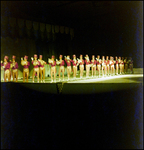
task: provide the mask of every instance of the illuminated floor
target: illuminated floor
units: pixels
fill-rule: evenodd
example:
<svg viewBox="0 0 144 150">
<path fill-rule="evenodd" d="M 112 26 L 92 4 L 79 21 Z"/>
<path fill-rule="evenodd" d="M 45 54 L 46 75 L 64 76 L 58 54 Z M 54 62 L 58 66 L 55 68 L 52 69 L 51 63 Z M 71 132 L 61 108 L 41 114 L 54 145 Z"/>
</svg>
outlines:
<svg viewBox="0 0 144 150">
<path fill-rule="evenodd" d="M 126 75 L 119 75 L 104 77 L 99 77 L 101 78 L 96 77 L 94 78 L 95 77 L 88 79 L 84 78 L 83 80 L 71 81 L 68 82 L 71 83 L 142 83 L 143 81 L 143 74 L 128 74 Z"/>
<path fill-rule="evenodd" d="M 91 77 L 91 76 L 88 78 L 87 79 L 84 75 L 83 79 L 80 79 L 78 74 L 76 80 L 74 80 L 72 76 L 71 76 L 69 81 L 66 80 L 68 79 L 65 75 L 64 81 L 60 81 L 60 82 L 69 83 L 143 83 L 143 74 L 125 74 L 123 75 L 119 75 L 111 76 L 101 77 L 103 76 L 99 77 L 98 76 L 94 77 Z M 45 83 L 49 83 L 51 82 L 51 78 L 49 77 L 48 77 L 45 79 Z M 58 75 L 56 78 L 56 82 L 59 82 L 59 78 Z M 30 83 L 33 83 L 31 78 L 27 81 Z M 19 79 L 18 82 L 19 83 L 23 82 L 23 79 Z M 34 83 L 35 83 L 37 83 L 37 78 L 35 78 L 35 82 Z M 3 82 L 5 81 L 0 81 Z M 39 83 L 41 83 L 40 81 Z"/>
</svg>

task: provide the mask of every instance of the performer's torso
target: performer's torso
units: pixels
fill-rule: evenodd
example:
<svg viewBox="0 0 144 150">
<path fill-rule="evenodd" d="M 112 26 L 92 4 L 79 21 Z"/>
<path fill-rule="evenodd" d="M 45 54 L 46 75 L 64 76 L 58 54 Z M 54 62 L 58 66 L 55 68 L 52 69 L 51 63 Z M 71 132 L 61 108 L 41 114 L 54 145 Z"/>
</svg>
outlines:
<svg viewBox="0 0 144 150">
<path fill-rule="evenodd" d="M 28 68 L 30 64 L 28 61 L 25 61 L 25 63 L 24 68 Z"/>
<path fill-rule="evenodd" d="M 88 60 L 85 60 L 85 64 L 87 65 L 90 64 L 90 60 L 86 61 Z"/>
<path fill-rule="evenodd" d="M 96 65 L 96 60 L 91 60 L 91 64 Z"/>
<path fill-rule="evenodd" d="M 10 69 L 10 62 L 4 62 L 4 70 L 7 71 L 5 70 Z"/>
<path fill-rule="evenodd" d="M 18 69 L 18 64 L 19 63 L 15 62 L 10 63 L 12 64 L 12 68 L 13 70 Z"/>
<path fill-rule="evenodd" d="M 64 60 L 59 60 L 60 62 L 60 66 L 64 66 Z"/>
<path fill-rule="evenodd" d="M 71 60 L 65 60 L 67 64 L 67 66 L 71 66 Z"/>
<path fill-rule="evenodd" d="M 77 60 L 76 59 L 71 61 L 74 67 L 75 66 L 77 65 Z"/>
<path fill-rule="evenodd" d="M 84 64 L 84 60 L 82 59 L 83 60 L 79 59 L 83 62 L 80 62 L 80 65 L 83 65 Z"/>
</svg>

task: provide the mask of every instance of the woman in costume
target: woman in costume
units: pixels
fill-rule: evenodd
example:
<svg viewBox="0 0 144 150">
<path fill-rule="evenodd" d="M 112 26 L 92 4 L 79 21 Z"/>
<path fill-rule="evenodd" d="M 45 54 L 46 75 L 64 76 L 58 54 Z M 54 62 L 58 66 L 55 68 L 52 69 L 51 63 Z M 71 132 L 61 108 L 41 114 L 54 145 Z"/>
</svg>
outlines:
<svg viewBox="0 0 144 150">
<path fill-rule="evenodd" d="M 90 66 L 91 61 L 90 63 L 89 56 L 87 54 L 85 57 L 86 70 L 86 78 L 90 77 L 89 76 Z"/>
<path fill-rule="evenodd" d="M 65 55 L 65 61 L 67 65 L 67 70 L 68 80 L 67 80 L 68 82 L 70 77 L 71 71 L 71 60 L 69 55 L 66 57 Z"/>
<path fill-rule="evenodd" d="M 114 61 L 112 56 L 110 56 L 110 62 L 111 74 L 113 77 L 115 70 L 114 65 Z"/>
<path fill-rule="evenodd" d="M 130 73 L 133 73 L 133 61 L 131 57 L 130 57 L 128 62 L 129 62 Z"/>
<path fill-rule="evenodd" d="M 106 76 L 106 61 L 104 56 L 102 56 L 102 76 Z M 103 70 L 104 70 L 104 71 L 103 72 Z"/>
<path fill-rule="evenodd" d="M 102 63 L 99 55 L 98 54 L 96 59 L 97 67 L 97 68 L 99 76 L 97 77 L 100 77 L 101 64 Z"/>
<path fill-rule="evenodd" d="M 76 55 L 73 55 L 73 60 L 71 60 L 71 61 L 73 65 L 73 78 L 75 81 L 76 77 L 77 69 L 78 61 L 76 59 Z"/>
<path fill-rule="evenodd" d="M 24 61 L 22 57 L 21 59 L 21 65 L 24 66 L 23 71 L 23 82 L 25 82 L 25 76 L 27 78 L 26 82 L 28 82 L 29 72 L 30 61 L 29 63 L 28 60 L 28 56 L 24 56 Z"/>
<path fill-rule="evenodd" d="M 120 76 L 122 73 L 122 62 L 121 57 L 119 57 L 118 61 L 120 72 Z"/>
<path fill-rule="evenodd" d="M 16 83 L 18 79 L 18 63 L 15 61 L 16 57 L 16 56 L 12 56 L 12 60 L 11 64 L 12 72 L 13 82 L 16 77 Z"/>
<path fill-rule="evenodd" d="M 8 56 L 5 56 L 4 59 L 4 64 L 1 60 L 1 65 L 4 69 L 4 81 L 5 83 L 7 78 L 10 83 L 11 72 L 10 69 L 10 64 L 12 63 L 8 62 Z"/>
<path fill-rule="evenodd" d="M 40 66 L 39 70 L 41 82 L 42 84 L 42 75 L 43 77 L 43 81 L 45 84 L 45 69 L 44 65 L 47 64 L 43 59 L 42 61 L 42 55 L 40 55 L 38 60 L 40 64 L 39 68 Z"/>
<path fill-rule="evenodd" d="M 124 58 L 123 56 L 121 60 L 122 70 L 122 74 L 124 74 Z"/>
<path fill-rule="evenodd" d="M 53 54 L 50 60 L 49 58 L 48 61 L 49 65 L 51 65 L 51 83 L 53 83 L 53 73 L 54 75 L 54 82 L 56 82 L 56 61 L 54 60 L 55 56 Z"/>
<path fill-rule="evenodd" d="M 32 63 L 34 67 L 32 77 L 33 83 L 34 81 L 34 75 L 37 74 L 37 82 L 39 82 L 39 69 L 40 63 L 37 59 L 37 55 L 35 53 L 34 58 L 33 60 L 33 57 L 31 57 Z"/>
<path fill-rule="evenodd" d="M 118 67 L 119 69 L 118 64 L 118 59 L 116 55 L 115 60 L 115 65 L 116 71 L 116 75 L 118 75 Z"/>
<path fill-rule="evenodd" d="M 109 71 L 110 65 L 109 67 L 110 63 L 109 56 L 106 56 L 106 73 L 108 76 L 109 74 L 110 76 Z"/>
<path fill-rule="evenodd" d="M 81 80 L 83 76 L 84 64 L 83 56 L 81 55 L 80 54 L 80 59 L 77 59 L 78 61 L 79 66 L 80 70 L 80 78 Z"/>
<path fill-rule="evenodd" d="M 125 73 L 129 72 L 128 71 L 128 60 L 126 56 L 124 60 L 124 65 Z"/>
<path fill-rule="evenodd" d="M 96 62 L 95 57 L 96 56 L 92 55 L 91 66 L 92 64 L 91 68 L 92 72 L 92 76 L 93 78 L 93 73 L 94 71 L 94 76 L 96 76 Z"/>
<path fill-rule="evenodd" d="M 59 81 L 61 81 L 60 76 L 61 71 L 62 72 L 63 82 L 64 80 L 64 69 L 65 71 L 64 66 L 64 60 L 62 60 L 62 57 L 64 56 L 60 55 L 59 58 L 59 60 L 56 59 L 56 64 L 60 66 L 59 69 Z"/>
</svg>

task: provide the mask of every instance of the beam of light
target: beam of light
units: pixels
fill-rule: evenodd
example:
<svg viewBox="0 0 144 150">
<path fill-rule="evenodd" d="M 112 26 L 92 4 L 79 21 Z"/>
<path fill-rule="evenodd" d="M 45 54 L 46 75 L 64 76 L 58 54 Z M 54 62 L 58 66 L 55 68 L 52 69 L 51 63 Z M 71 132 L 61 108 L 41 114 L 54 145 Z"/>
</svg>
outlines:
<svg viewBox="0 0 144 150">
<path fill-rule="evenodd" d="M 116 76 L 102 77 L 99 78 L 97 76 L 94 80 L 93 78 L 91 79 L 85 79 L 77 81 L 70 81 L 67 83 L 89 83 L 93 82 L 104 81 L 113 79 L 124 78 L 129 78 L 133 77 L 131 78 L 139 77 L 143 77 L 143 74 L 130 74 L 128 75 L 118 75 Z"/>
</svg>

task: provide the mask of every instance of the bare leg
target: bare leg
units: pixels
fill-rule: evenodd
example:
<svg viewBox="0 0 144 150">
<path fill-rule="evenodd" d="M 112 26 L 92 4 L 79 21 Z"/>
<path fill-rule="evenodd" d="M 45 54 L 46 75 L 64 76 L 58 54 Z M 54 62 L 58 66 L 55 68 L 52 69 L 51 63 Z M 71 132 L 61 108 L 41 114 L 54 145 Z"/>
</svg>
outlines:
<svg viewBox="0 0 144 150">
<path fill-rule="evenodd" d="M 90 67 L 88 65 L 88 78 L 89 76 Z"/>
<path fill-rule="evenodd" d="M 99 76 L 100 78 L 100 65 L 97 66 Z"/>
<path fill-rule="evenodd" d="M 16 73 L 12 72 L 13 81 L 14 83 L 14 79 L 15 75 L 14 74 Z"/>
<path fill-rule="evenodd" d="M 106 77 L 106 65 L 104 68 L 104 73 Z"/>
<path fill-rule="evenodd" d="M 45 67 L 43 70 L 43 79 L 45 82 Z"/>
<path fill-rule="evenodd" d="M 86 66 L 86 77 L 90 76 L 89 75 L 89 66 Z"/>
<path fill-rule="evenodd" d="M 122 66 L 120 64 L 120 75 L 122 72 Z"/>
<path fill-rule="evenodd" d="M 95 68 L 91 67 L 92 71 L 92 78 L 93 76 L 93 69 Z"/>
<path fill-rule="evenodd" d="M 63 81 L 64 79 L 64 69 L 63 67 L 62 71 Z"/>
<path fill-rule="evenodd" d="M 133 63 L 131 68 L 132 74 L 133 72 Z"/>
<path fill-rule="evenodd" d="M 40 79 L 42 83 L 42 71 L 43 70 L 39 69 Z"/>
<path fill-rule="evenodd" d="M 124 72 L 124 64 L 123 66 L 123 74 Z"/>
<path fill-rule="evenodd" d="M 75 78 L 77 73 L 77 68 L 76 66 L 76 69 Z"/>
<path fill-rule="evenodd" d="M 39 83 L 39 69 L 37 72 L 37 80 Z"/>
<path fill-rule="evenodd" d="M 69 77 L 70 79 L 71 69 L 71 68 L 69 68 Z"/>
<path fill-rule="evenodd" d="M 75 77 L 75 67 L 73 65 L 73 77 Z"/>
<path fill-rule="evenodd" d="M 34 83 L 34 79 L 35 71 L 33 70 L 32 79 Z"/>
<path fill-rule="evenodd" d="M 56 80 L 56 72 L 54 68 L 54 80 Z"/>
<path fill-rule="evenodd" d="M 27 82 L 28 82 L 29 72 L 29 70 L 26 74 L 27 78 Z"/>
<path fill-rule="evenodd" d="M 107 65 L 107 75 L 109 75 L 109 65 Z"/>
<path fill-rule="evenodd" d="M 25 72 L 23 70 L 23 82 L 25 82 Z"/>
<path fill-rule="evenodd" d="M 53 81 L 53 73 L 51 69 L 51 81 Z"/>
<path fill-rule="evenodd" d="M 4 72 L 4 80 L 6 83 L 6 74 Z"/>
<path fill-rule="evenodd" d="M 16 83 L 18 79 L 18 70 L 16 73 Z"/>
<path fill-rule="evenodd" d="M 112 75 L 111 73 L 112 76 L 114 72 L 114 67 L 112 66 L 111 71 Z"/>
<path fill-rule="evenodd" d="M 8 73 L 8 80 L 10 83 L 10 73 Z"/>
<path fill-rule="evenodd" d="M 68 79 L 69 81 L 71 70 L 71 68 L 67 68 Z"/>
<path fill-rule="evenodd" d="M 118 65 L 116 63 L 116 74 L 118 74 Z"/>
<path fill-rule="evenodd" d="M 74 76 L 76 79 L 76 70 L 77 70 L 75 66 L 74 68 Z"/>
<path fill-rule="evenodd" d="M 130 73 L 134 72 L 133 71 L 133 64 L 130 64 Z"/>
<path fill-rule="evenodd" d="M 83 75 L 84 66 L 82 69 L 82 77 Z"/>
<path fill-rule="evenodd" d="M 60 77 L 61 69 L 59 67 L 59 80 L 60 82 Z"/>
<path fill-rule="evenodd" d="M 69 80 L 69 70 L 67 66 L 67 74 Z"/>
<path fill-rule="evenodd" d="M 96 77 L 96 66 L 94 66 L 94 74 Z"/>
</svg>

